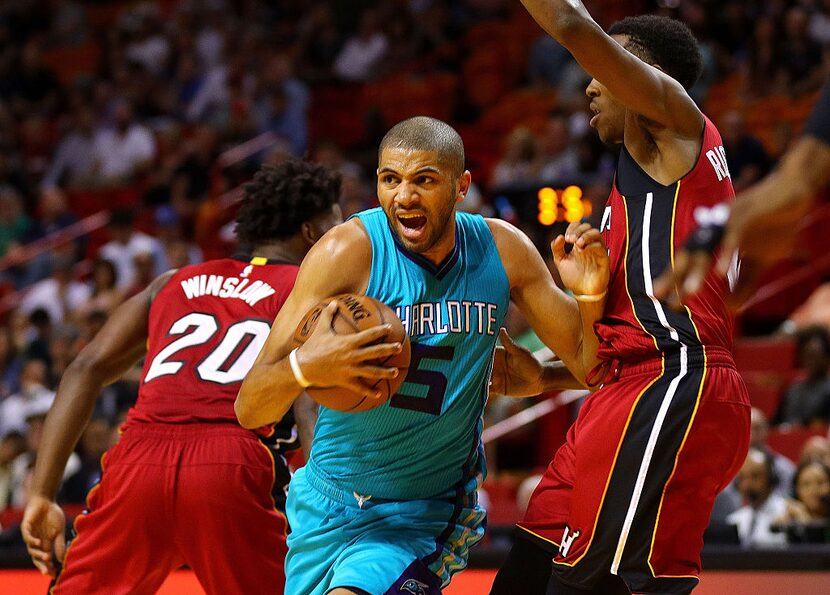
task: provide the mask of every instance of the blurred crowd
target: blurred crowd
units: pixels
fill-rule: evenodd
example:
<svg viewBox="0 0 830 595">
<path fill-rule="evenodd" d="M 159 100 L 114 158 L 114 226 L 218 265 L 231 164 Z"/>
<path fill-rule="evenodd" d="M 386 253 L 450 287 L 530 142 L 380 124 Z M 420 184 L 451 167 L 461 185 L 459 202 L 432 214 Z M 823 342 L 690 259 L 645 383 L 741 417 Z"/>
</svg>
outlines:
<svg viewBox="0 0 830 595">
<path fill-rule="evenodd" d="M 485 80 L 462 78 L 472 48 L 457 41 L 484 24 L 525 17 L 520 3 L 506 0 L 357 0 L 349 2 L 234 0 L 123 2 L 64 0 L 0 0 L 0 513 L 22 506 L 45 415 L 64 369 L 122 301 L 139 292 L 160 272 L 234 251 L 229 227 L 240 186 L 260 164 L 296 157 L 316 160 L 340 171 L 344 177 L 342 202 L 346 214 L 374 205 L 373 175 L 378 137 L 395 121 L 385 121 L 381 112 L 347 114 L 360 133 L 347 141 L 320 126 L 315 108 L 325 90 L 336 89 L 357 101 L 366 90 L 403 73 L 448 72 L 464 81 L 446 98 L 450 119 L 465 135 L 482 121 L 502 118 L 479 95 Z M 706 68 L 692 95 L 722 130 L 734 186 L 746 188 L 769 170 L 797 130 L 789 125 L 762 135 L 735 105 L 751 105 L 768 97 L 809 98 L 827 76 L 830 51 L 830 0 L 661 0 L 585 1 L 602 24 L 625 14 L 653 11 L 685 20 L 701 40 Z M 557 43 L 532 27 L 508 92 L 527 91 L 546 97 L 543 117 L 498 127 L 504 133 L 484 138 L 484 151 L 495 158 L 475 161 L 476 185 L 463 208 L 509 218 L 539 237 L 536 221 L 517 215 L 516 190 L 579 182 L 601 211 L 614 170 L 615 156 L 589 129 L 584 92 L 587 77 Z M 117 425 L 137 395 L 138 370 L 102 394 L 77 453 L 68 464 L 60 501 L 80 503 L 98 476 L 100 455 L 117 439 Z M 779 421 L 794 424 L 826 424 L 830 416 L 829 349 L 826 334 L 800 350 L 807 377 L 788 391 Z M 788 518 L 821 512 L 804 499 L 802 508 L 787 504 Z M 89 224 L 89 215 L 104 211 L 104 221 Z"/>
</svg>

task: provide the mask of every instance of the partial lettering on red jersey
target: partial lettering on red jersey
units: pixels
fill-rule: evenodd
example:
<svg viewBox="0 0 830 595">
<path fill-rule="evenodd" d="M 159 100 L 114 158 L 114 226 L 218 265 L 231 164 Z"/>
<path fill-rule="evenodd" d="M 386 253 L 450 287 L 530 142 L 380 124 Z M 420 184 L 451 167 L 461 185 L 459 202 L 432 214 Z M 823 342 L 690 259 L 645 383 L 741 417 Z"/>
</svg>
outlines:
<svg viewBox="0 0 830 595">
<path fill-rule="evenodd" d="M 703 289 L 689 301 L 685 310 L 676 313 L 653 297 L 653 281 L 674 263 L 674 251 L 682 247 L 690 233 L 699 226 L 720 218 L 728 209 L 734 194 L 722 140 L 715 126 L 706 118 L 701 152 L 697 162 L 691 171 L 678 181 L 668 186 L 658 183 L 641 169 L 624 147 L 621 152 L 615 181 L 602 218 L 601 231 L 610 255 L 611 275 L 605 316 L 595 327 L 601 342 L 599 352 L 600 358 L 627 361 L 657 357 L 662 353 L 683 351 L 690 357 L 704 357 L 701 346 L 731 351 L 733 321 L 723 298 L 728 290 L 726 282 L 714 274 L 708 276 Z"/>
<path fill-rule="evenodd" d="M 271 325 L 294 285 L 298 269 L 296 265 L 255 258 L 250 260 L 222 259 L 185 267 L 176 272 L 156 296 L 151 306 L 147 352 L 144 363 L 138 401 L 128 414 L 128 423 L 237 423 L 233 405 L 243 379 L 252 366 L 270 331 Z"/>
</svg>

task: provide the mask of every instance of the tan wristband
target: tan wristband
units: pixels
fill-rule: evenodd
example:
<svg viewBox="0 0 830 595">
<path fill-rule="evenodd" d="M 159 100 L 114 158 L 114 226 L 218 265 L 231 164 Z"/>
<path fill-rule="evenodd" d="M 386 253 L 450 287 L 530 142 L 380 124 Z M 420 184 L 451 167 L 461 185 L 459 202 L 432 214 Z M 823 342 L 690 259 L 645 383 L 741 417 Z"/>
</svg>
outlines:
<svg viewBox="0 0 830 595">
<path fill-rule="evenodd" d="M 303 374 L 298 362 L 296 354 L 297 348 L 294 348 L 289 355 L 289 363 L 295 379 L 302 388 L 306 388 L 312 385 Z"/>
<path fill-rule="evenodd" d="M 598 302 L 605 298 L 607 294 L 607 290 L 599 294 L 574 294 L 573 296 L 576 301 L 581 302 Z"/>
</svg>

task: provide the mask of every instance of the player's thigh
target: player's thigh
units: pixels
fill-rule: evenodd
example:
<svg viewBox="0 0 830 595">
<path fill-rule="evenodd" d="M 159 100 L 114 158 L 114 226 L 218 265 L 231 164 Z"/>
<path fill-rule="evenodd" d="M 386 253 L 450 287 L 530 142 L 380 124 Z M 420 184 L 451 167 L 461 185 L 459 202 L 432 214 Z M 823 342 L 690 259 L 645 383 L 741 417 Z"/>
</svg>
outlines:
<svg viewBox="0 0 830 595">
<path fill-rule="evenodd" d="M 131 436 L 128 431 L 119 443 L 104 456 L 102 467 L 102 480 L 90 492 L 87 499 L 88 512 L 76 518 L 62 569 L 55 582 L 52 593 L 110 593 L 114 592 L 151 593 L 160 586 L 167 574 L 182 563 L 171 534 L 172 520 L 167 513 L 172 509 L 171 490 L 176 447 L 145 438 Z"/>
<path fill-rule="evenodd" d="M 729 483 L 743 464 L 748 446 L 750 406 L 745 402 L 734 397 L 736 391 L 740 392 L 741 388 L 730 374 L 720 368 L 709 371 L 711 377 L 704 389 L 700 405 L 684 443 L 678 454 L 674 471 L 665 487 L 653 540 L 650 563 L 656 574 L 680 574 L 699 567 L 699 555 L 703 538 L 716 497 Z"/>
<path fill-rule="evenodd" d="M 545 595 L 552 572 L 552 560 L 556 553 L 556 547 L 541 541 L 518 527 L 513 545 L 508 555 L 497 574 L 490 592 L 491 595 L 513 595 L 518 592 L 528 595 Z"/>
<path fill-rule="evenodd" d="M 224 435 L 208 436 L 202 441 L 192 441 L 183 454 L 178 476 L 176 506 L 176 532 L 183 555 L 209 593 L 279 593 L 284 583 L 284 559 L 287 548 L 286 543 L 287 525 L 284 515 L 275 509 L 272 489 L 276 462 L 268 449 L 251 434 L 230 432 Z"/>
</svg>

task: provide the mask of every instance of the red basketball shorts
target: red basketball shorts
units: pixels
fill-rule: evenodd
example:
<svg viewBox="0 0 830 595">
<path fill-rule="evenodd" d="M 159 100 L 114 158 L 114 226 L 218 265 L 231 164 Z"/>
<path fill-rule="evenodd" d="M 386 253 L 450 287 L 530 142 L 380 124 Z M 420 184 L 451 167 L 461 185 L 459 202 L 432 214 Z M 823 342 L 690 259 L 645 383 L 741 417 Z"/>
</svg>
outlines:
<svg viewBox="0 0 830 595">
<path fill-rule="evenodd" d="M 271 492 L 275 477 L 275 459 L 252 432 L 230 424 L 135 424 L 125 431 L 118 444 L 104 455 L 102 481 L 90 491 L 87 501 L 89 511 L 75 520 L 75 538 L 70 542 L 62 569 L 52 586 L 50 594 L 155 594 L 170 572 L 185 564 L 189 565 L 208 594 L 282 594 L 284 586 L 284 558 L 286 551 L 286 520 L 275 508 Z"/>
<path fill-rule="evenodd" d="M 705 365 L 681 361 L 680 354 L 620 368 L 620 378 L 589 397 L 532 497 L 518 533 L 551 552 L 559 581 L 576 587 L 589 588 L 609 572 L 621 576 L 633 593 L 686 593 L 698 583 L 703 536 L 716 495 L 733 479 L 743 462 L 748 448 L 750 408 L 746 389 L 728 353 L 707 352 Z"/>
</svg>

